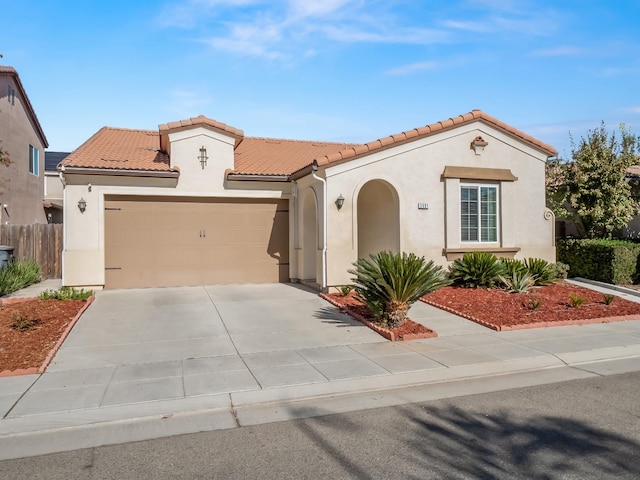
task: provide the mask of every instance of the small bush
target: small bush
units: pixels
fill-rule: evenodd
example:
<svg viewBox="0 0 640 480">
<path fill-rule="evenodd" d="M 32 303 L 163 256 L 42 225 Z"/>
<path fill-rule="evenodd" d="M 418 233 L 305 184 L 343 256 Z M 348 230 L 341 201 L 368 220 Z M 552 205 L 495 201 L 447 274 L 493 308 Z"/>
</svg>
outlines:
<svg viewBox="0 0 640 480">
<path fill-rule="evenodd" d="M 492 254 L 487 252 L 469 252 L 464 254 L 463 258 L 454 261 L 449 268 L 449 278 L 457 285 L 468 288 L 491 288 L 501 281 L 500 277 L 505 275 L 506 271 L 505 265 Z"/>
<path fill-rule="evenodd" d="M 586 302 L 587 298 L 574 293 L 570 293 L 569 296 L 571 305 L 573 308 L 577 308 L 581 306 L 582 304 Z"/>
<path fill-rule="evenodd" d="M 608 294 L 604 294 L 604 301 L 605 305 L 609 305 L 612 304 L 616 297 L 614 296 L 616 295 Z"/>
<path fill-rule="evenodd" d="M 535 277 L 525 269 L 523 270 L 516 270 L 509 276 L 501 276 L 500 280 L 510 292 L 521 293 L 527 292 L 535 283 Z"/>
<path fill-rule="evenodd" d="M 549 285 L 554 283 L 557 279 L 557 270 L 553 265 L 543 259 L 535 258 L 529 258 L 524 260 L 524 264 L 529 273 L 533 276 L 535 285 Z"/>
<path fill-rule="evenodd" d="M 15 259 L 4 268 L 0 269 L 0 296 L 9 294 L 35 283 L 39 282 L 41 277 L 39 264 L 34 260 Z"/>
<path fill-rule="evenodd" d="M 54 299 L 59 300 L 86 300 L 94 294 L 93 290 L 76 289 L 73 287 L 62 287 L 57 290 L 47 290 L 41 293 L 38 297 L 42 300 Z"/>
<path fill-rule="evenodd" d="M 560 279 L 564 279 L 568 278 L 568 274 L 570 270 L 570 266 L 568 264 L 560 262 L 556 262 L 553 266 L 556 272 L 556 278 Z"/>
<path fill-rule="evenodd" d="M 11 327 L 14 330 L 22 332 L 27 331 L 32 329 L 41 323 L 40 320 L 32 318 L 32 317 L 24 313 L 13 313 Z"/>
<path fill-rule="evenodd" d="M 530 299 L 527 304 L 527 307 L 531 310 L 537 310 L 542 304 L 542 302 L 538 299 Z"/>
</svg>

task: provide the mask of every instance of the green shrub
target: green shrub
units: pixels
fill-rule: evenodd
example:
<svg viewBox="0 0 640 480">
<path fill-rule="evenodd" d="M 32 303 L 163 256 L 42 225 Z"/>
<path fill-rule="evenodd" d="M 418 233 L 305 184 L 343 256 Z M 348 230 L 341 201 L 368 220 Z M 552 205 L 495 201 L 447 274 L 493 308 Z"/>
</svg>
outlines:
<svg viewBox="0 0 640 480">
<path fill-rule="evenodd" d="M 533 276 L 535 285 L 549 285 L 553 283 L 557 280 L 557 270 L 553 265 L 543 259 L 535 258 L 528 258 L 523 262 L 528 272 Z"/>
<path fill-rule="evenodd" d="M 507 270 L 504 263 L 498 260 L 493 254 L 486 252 L 469 252 L 464 254 L 463 258 L 455 260 L 449 267 L 449 278 L 457 285 L 468 288 L 491 288 L 501 281 L 500 277 L 505 275 Z"/>
<path fill-rule="evenodd" d="M 537 310 L 542 304 L 541 300 L 532 298 L 528 301 L 527 306 L 530 310 Z"/>
<path fill-rule="evenodd" d="M 500 280 L 510 292 L 521 293 L 527 292 L 532 287 L 535 285 L 536 278 L 525 269 L 523 270 L 516 270 L 510 275 L 505 275 L 500 277 Z"/>
<path fill-rule="evenodd" d="M 57 290 L 46 290 L 39 295 L 39 298 L 42 300 L 52 299 L 63 300 L 85 300 L 93 295 L 93 290 L 76 289 L 73 287 L 62 287 Z"/>
<path fill-rule="evenodd" d="M 4 268 L 0 269 L 0 296 L 9 294 L 35 283 L 39 282 L 41 277 L 39 264 L 34 260 L 15 259 Z"/>
<path fill-rule="evenodd" d="M 504 265 L 506 272 L 504 275 L 507 276 L 512 277 L 514 273 L 519 272 L 526 272 L 527 269 L 523 262 L 517 259 L 507 258 L 501 258 L 499 261 Z"/>
<path fill-rule="evenodd" d="M 556 278 L 559 279 L 565 279 L 568 277 L 568 273 L 570 269 L 570 265 L 560 262 L 556 262 L 553 266 L 556 272 Z"/>
<path fill-rule="evenodd" d="M 353 264 L 355 268 L 348 271 L 353 275 L 354 289 L 377 320 L 389 328 L 396 328 L 404 323 L 410 306 L 422 296 L 450 283 L 441 267 L 434 265 L 433 261 L 427 262 L 424 257 L 418 257 L 412 253 L 395 253 L 383 251 L 376 255 L 372 255 L 368 258 L 361 258 Z"/>
<path fill-rule="evenodd" d="M 574 293 L 570 293 L 569 296 L 571 305 L 573 308 L 577 308 L 581 306 L 582 304 L 586 302 L 587 298 Z"/>
<path fill-rule="evenodd" d="M 603 295 L 604 299 L 604 303 L 607 305 L 608 305 L 612 304 L 616 297 L 614 296 L 616 295 L 609 294 L 605 294 Z"/>
<path fill-rule="evenodd" d="M 336 287 L 339 293 L 343 296 L 347 296 L 353 290 L 353 286 L 351 285 L 341 285 L 343 286 L 338 286 Z"/>
<path fill-rule="evenodd" d="M 638 266 L 640 251 L 640 243 L 618 240 L 563 239 L 557 241 L 557 257 L 559 262 L 565 263 L 570 266 L 570 277 L 582 277 L 613 284 L 631 284 L 640 280 Z"/>
</svg>

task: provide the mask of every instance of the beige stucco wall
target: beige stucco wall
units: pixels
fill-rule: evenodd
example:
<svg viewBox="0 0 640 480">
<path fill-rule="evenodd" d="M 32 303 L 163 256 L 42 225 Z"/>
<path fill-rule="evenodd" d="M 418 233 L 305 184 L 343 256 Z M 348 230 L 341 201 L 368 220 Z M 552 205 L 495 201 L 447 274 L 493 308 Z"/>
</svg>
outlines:
<svg viewBox="0 0 640 480">
<path fill-rule="evenodd" d="M 538 257 L 555 262 L 555 251 L 553 237 L 553 218 L 545 218 L 545 155 L 484 124 L 477 122 L 453 130 L 389 149 L 326 169 L 328 207 L 327 286 L 349 283 L 349 275 L 345 272 L 358 257 L 358 195 L 361 188 L 371 180 L 382 180 L 394 188 L 398 198 L 399 225 L 389 224 L 389 229 L 399 229 L 400 250 L 423 255 L 441 265 L 449 264 L 443 253 L 443 248 L 480 248 L 479 244 L 463 244 L 460 239 L 460 222 L 459 201 L 460 183 L 483 183 L 456 179 L 441 179 L 445 166 L 475 167 L 509 169 L 519 179 L 514 182 L 500 182 L 499 243 L 484 246 L 520 248 L 515 258 Z M 479 156 L 470 147 L 472 140 L 480 134 L 489 144 Z M 341 193 L 346 199 L 343 207 L 339 212 L 333 203 Z M 418 209 L 418 203 L 428 203 L 428 209 Z"/>
<path fill-rule="evenodd" d="M 292 184 L 276 182 L 224 182 L 224 171 L 233 165 L 233 140 L 205 129 L 197 128 L 198 134 L 193 136 L 193 130 L 177 133 L 172 139 L 172 165 L 180 169 L 179 179 L 93 175 L 65 174 L 66 186 L 64 190 L 64 218 L 63 285 L 74 286 L 103 286 L 105 277 L 104 226 L 105 195 L 128 195 L 176 197 L 181 196 L 231 198 L 290 198 Z M 209 158 L 204 171 L 197 158 L 201 145 L 206 146 Z M 88 203 L 83 215 L 77 206 L 81 197 Z"/>
<path fill-rule="evenodd" d="M 25 100 L 21 96 L 12 76 L 1 75 L 0 81 L 0 145 L 7 153 L 12 163 L 7 167 L 0 165 L 0 178 L 9 180 L 0 185 L 0 223 L 22 224 L 47 223 L 42 203 L 44 188 L 44 145 L 36 132 L 36 128 L 25 106 Z M 29 174 L 29 144 L 39 149 L 39 176 Z M 15 91 L 15 101 L 13 105 L 8 101 L 8 86 L 12 86 Z M 1 208 L 4 204 L 8 205 L 7 209 Z"/>
</svg>

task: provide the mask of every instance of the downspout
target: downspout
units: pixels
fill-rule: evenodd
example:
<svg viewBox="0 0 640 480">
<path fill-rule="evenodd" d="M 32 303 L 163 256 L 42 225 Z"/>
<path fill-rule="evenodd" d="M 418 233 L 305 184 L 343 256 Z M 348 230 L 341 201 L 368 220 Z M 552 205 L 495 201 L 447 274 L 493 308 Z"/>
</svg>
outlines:
<svg viewBox="0 0 640 480">
<path fill-rule="evenodd" d="M 327 185 L 326 180 L 316 175 L 318 168 L 317 163 L 314 161 L 312 165 L 312 169 L 311 176 L 322 183 L 323 187 L 323 236 L 322 259 L 322 268 L 321 291 L 326 293 L 327 289 L 327 264 L 326 260 L 327 246 Z"/>
</svg>

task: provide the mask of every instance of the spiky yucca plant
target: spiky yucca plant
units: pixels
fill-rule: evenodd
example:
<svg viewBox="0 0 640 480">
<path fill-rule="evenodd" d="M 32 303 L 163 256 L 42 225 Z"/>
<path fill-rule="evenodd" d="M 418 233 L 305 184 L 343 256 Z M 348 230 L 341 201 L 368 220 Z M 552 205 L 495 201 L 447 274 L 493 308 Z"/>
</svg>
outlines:
<svg viewBox="0 0 640 480">
<path fill-rule="evenodd" d="M 506 266 L 496 258 L 493 254 L 486 252 L 466 252 L 462 259 L 455 260 L 449 267 L 449 276 L 456 285 L 469 288 L 493 288 L 500 281 L 500 277 L 506 273 Z"/>
<path fill-rule="evenodd" d="M 422 296 L 450 283 L 447 279 L 442 267 L 434 265 L 433 261 L 426 261 L 424 257 L 419 257 L 412 253 L 394 253 L 387 251 L 382 251 L 375 255 L 371 255 L 367 258 L 361 258 L 352 264 L 355 268 L 347 271 L 354 276 L 353 281 L 355 291 L 369 309 L 376 319 L 389 328 L 396 328 L 404 323 L 410 306 Z"/>
</svg>

